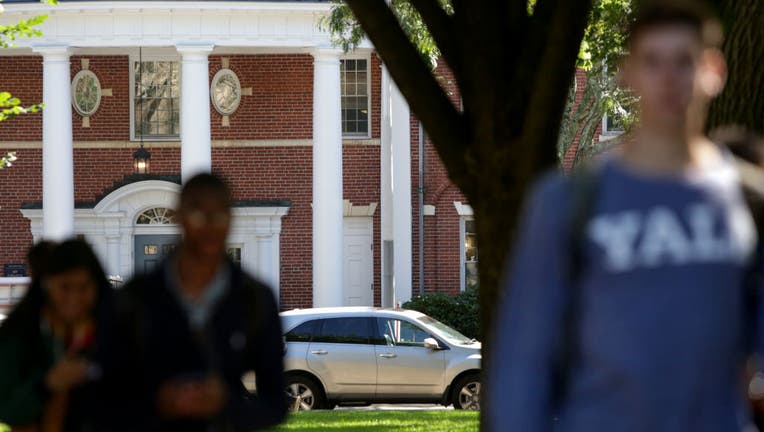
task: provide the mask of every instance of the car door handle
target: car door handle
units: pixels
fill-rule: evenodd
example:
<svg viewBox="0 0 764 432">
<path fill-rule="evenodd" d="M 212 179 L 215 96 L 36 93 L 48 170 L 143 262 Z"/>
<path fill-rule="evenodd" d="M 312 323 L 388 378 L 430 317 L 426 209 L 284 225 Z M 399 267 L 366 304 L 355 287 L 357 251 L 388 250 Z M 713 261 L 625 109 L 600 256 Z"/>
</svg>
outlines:
<svg viewBox="0 0 764 432">
<path fill-rule="evenodd" d="M 329 353 L 325 350 L 314 350 L 310 352 L 312 353 L 310 354 L 321 355 L 325 355 Z"/>
<path fill-rule="evenodd" d="M 382 353 L 384 354 L 380 354 L 379 357 L 386 358 L 396 358 L 397 356 L 396 354 L 390 353 Z"/>
</svg>

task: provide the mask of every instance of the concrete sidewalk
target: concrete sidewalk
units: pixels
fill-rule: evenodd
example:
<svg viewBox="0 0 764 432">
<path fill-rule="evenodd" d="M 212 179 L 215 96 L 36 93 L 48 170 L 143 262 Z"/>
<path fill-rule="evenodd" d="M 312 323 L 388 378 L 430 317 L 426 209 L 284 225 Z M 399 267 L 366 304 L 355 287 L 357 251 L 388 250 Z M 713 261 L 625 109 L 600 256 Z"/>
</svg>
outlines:
<svg viewBox="0 0 764 432">
<path fill-rule="evenodd" d="M 374 404 L 369 406 L 340 406 L 334 409 L 339 410 L 356 410 L 361 411 L 384 410 L 451 410 L 455 409 L 451 406 L 446 407 L 442 405 L 432 404 Z"/>
</svg>

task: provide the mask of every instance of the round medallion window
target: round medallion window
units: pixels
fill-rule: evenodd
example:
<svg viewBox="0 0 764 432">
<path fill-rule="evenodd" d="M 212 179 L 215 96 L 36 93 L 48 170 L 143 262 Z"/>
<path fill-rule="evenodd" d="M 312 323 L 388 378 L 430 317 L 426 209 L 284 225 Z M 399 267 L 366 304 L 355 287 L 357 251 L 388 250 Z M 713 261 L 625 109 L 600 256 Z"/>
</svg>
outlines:
<svg viewBox="0 0 764 432">
<path fill-rule="evenodd" d="M 101 87 L 100 82 L 95 74 L 89 70 L 81 70 L 75 76 L 72 82 L 72 103 L 77 113 L 83 116 L 89 116 L 95 113 L 100 104 L 101 96 Z"/>
<path fill-rule="evenodd" d="M 237 109 L 241 100 L 241 86 L 237 76 L 231 69 L 221 69 L 214 75 L 211 86 L 210 94 L 214 108 L 222 115 L 232 115 Z"/>
</svg>

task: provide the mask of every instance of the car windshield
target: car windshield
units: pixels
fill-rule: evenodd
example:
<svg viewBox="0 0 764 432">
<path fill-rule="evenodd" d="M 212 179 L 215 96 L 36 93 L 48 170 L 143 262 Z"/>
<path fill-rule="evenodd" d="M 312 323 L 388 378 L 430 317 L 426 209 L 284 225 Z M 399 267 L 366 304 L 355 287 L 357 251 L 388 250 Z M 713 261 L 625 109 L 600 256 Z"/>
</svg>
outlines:
<svg viewBox="0 0 764 432">
<path fill-rule="evenodd" d="M 476 340 L 468 338 L 456 330 L 428 316 L 417 317 L 418 321 L 433 329 L 443 337 L 454 343 L 461 344 L 470 344 L 476 342 Z"/>
</svg>

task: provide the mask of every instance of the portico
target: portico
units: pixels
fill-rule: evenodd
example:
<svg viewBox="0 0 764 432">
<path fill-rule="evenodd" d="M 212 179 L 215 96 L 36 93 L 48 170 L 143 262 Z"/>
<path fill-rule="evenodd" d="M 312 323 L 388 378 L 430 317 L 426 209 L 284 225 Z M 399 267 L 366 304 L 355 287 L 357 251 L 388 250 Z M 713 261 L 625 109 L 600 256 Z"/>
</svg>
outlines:
<svg viewBox="0 0 764 432">
<path fill-rule="evenodd" d="M 113 55 L 130 57 L 131 103 L 135 100 L 134 64 L 141 59 L 172 57 L 179 63 L 179 130 L 176 136 L 139 138 L 136 127 L 138 114 L 130 108 L 131 140 L 107 144 L 129 152 L 144 141 L 149 149 L 180 148 L 179 176 L 183 182 L 195 173 L 215 171 L 215 150 L 245 145 L 268 146 L 311 147 L 312 163 L 311 219 L 312 245 L 312 293 L 314 306 L 337 306 L 345 304 L 344 218 L 350 216 L 343 191 L 343 143 L 363 141 L 362 145 L 379 145 L 379 140 L 343 138 L 340 81 L 342 51 L 332 47 L 329 35 L 317 28 L 317 21 L 331 6 L 323 3 L 248 3 L 118 1 L 114 2 L 61 3 L 54 10 L 36 3 L 6 5 L 0 23 L 42 13 L 50 14 L 41 38 L 19 41 L 18 48 L 3 51 L 2 55 L 40 55 L 43 62 L 43 132 L 41 146 L 43 157 L 42 209 L 25 209 L 22 214 L 30 221 L 34 239 L 60 239 L 83 233 L 98 250 L 111 274 L 132 275 L 135 255 L 133 237 L 146 227 L 136 226 L 136 216 L 148 208 L 172 208 L 172 197 L 177 194 L 177 184 L 148 181 L 134 183 L 130 190 L 132 203 L 128 212 L 109 195 L 91 209 L 75 208 L 74 150 L 82 145 L 73 138 L 71 57 Z M 313 118 L 311 139 L 240 141 L 212 139 L 210 103 L 210 57 L 262 54 L 297 54 L 313 56 Z M 290 213 L 289 206 L 237 207 L 231 241 L 245 247 L 241 262 L 278 286 L 280 275 L 280 250 L 281 219 Z M 407 141 L 396 153 L 395 194 L 404 198 L 396 215 L 396 225 L 404 228 L 411 215 L 411 191 L 408 153 L 409 113 L 401 97 L 393 108 L 398 115 L 390 117 L 394 140 Z M 396 235 L 404 249 L 396 259 L 396 270 L 402 274 L 397 289 L 411 291 L 411 228 Z M 372 47 L 365 43 L 352 56 L 370 58 Z M 171 224 L 153 230 L 176 234 L 178 229 Z M 371 214 L 362 215 L 370 219 L 378 203 L 370 203 Z M 240 90 L 246 98 L 247 83 L 242 81 Z M 20 143 L 34 148 L 35 143 Z M 408 237 L 408 256 L 405 246 Z"/>
</svg>

